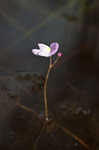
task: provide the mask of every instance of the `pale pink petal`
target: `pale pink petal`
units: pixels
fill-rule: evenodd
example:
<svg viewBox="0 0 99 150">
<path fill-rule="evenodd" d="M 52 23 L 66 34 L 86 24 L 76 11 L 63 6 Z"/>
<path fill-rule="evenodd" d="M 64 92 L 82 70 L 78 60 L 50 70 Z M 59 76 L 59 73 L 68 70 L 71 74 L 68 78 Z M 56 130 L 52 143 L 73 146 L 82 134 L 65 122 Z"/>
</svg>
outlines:
<svg viewBox="0 0 99 150">
<path fill-rule="evenodd" d="M 46 53 L 42 51 L 40 51 L 39 56 L 48 57 L 50 56 L 49 53 Z"/>
<path fill-rule="evenodd" d="M 41 51 L 42 50 L 50 50 L 50 47 L 42 43 L 38 43 L 38 45 Z"/>
<path fill-rule="evenodd" d="M 50 44 L 51 52 L 50 51 L 50 56 L 54 55 L 58 50 L 59 46 L 60 45 L 56 42 L 54 42 Z"/>
<path fill-rule="evenodd" d="M 39 49 L 32 49 L 32 53 L 35 55 L 39 55 L 40 51 Z"/>
<path fill-rule="evenodd" d="M 47 45 L 40 43 L 38 45 L 40 49 L 40 53 L 39 54 L 40 56 L 49 57 L 50 51 L 51 50 L 50 47 L 47 46 Z"/>
</svg>

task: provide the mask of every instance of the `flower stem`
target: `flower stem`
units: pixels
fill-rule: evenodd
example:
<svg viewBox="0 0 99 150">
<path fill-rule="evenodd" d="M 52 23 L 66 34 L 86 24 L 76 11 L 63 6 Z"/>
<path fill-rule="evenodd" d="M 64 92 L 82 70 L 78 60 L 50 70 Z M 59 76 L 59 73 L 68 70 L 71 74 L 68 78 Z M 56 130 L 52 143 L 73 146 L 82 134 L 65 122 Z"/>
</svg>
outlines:
<svg viewBox="0 0 99 150">
<path fill-rule="evenodd" d="M 52 57 L 50 57 L 50 60 L 48 70 L 45 78 L 44 87 L 44 110 L 45 116 L 45 120 L 48 121 L 48 111 L 47 98 L 46 93 L 47 87 L 47 83 L 50 71 L 52 67 L 51 64 L 52 66 Z"/>
<path fill-rule="evenodd" d="M 44 87 L 44 110 L 45 116 L 45 120 L 48 121 L 48 111 L 47 98 L 47 94 L 46 96 L 47 90 L 47 83 L 50 71 L 58 61 L 60 57 L 57 57 L 55 61 L 54 62 L 53 64 L 52 61 L 52 57 L 50 55 L 50 60 L 47 73 L 45 78 Z"/>
<path fill-rule="evenodd" d="M 58 59 L 59 61 L 60 57 L 57 57 L 53 64 L 51 65 L 52 69 L 55 65 L 56 63 L 57 65 Z"/>
</svg>

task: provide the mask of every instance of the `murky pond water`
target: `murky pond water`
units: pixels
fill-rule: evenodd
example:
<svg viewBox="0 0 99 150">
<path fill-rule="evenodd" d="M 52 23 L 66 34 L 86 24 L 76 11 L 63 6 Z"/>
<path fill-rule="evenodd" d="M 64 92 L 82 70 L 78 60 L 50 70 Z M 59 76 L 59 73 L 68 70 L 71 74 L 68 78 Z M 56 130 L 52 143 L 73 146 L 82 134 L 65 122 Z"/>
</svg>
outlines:
<svg viewBox="0 0 99 150">
<path fill-rule="evenodd" d="M 98 10 L 97 0 L 93 1 L 67 1 L 61 0 L 56 1 L 42 0 L 19 0 L 11 0 L 10 2 L 7 0 L 0 3 L 0 48 L 1 52 L 0 57 L 0 148 L 8 150 L 46 149 L 50 150 L 60 149 L 75 150 L 90 149 L 90 147 L 94 150 L 99 149 L 99 142 L 98 138 L 99 134 L 99 120 L 98 116 L 99 112 L 99 104 L 98 100 L 99 94 L 98 59 L 98 16 L 97 18 Z M 48 81 L 47 95 L 49 115 L 52 120 L 45 124 L 42 120 L 43 112 L 43 88 L 45 76 L 48 67 L 49 59 L 32 55 L 32 48 L 36 47 L 38 42 L 41 42 L 49 45 L 52 41 L 57 41 L 60 45 L 59 49 L 62 53 L 62 56 L 59 62 L 51 72 Z M 54 61 L 56 56 L 52 56 Z"/>
</svg>

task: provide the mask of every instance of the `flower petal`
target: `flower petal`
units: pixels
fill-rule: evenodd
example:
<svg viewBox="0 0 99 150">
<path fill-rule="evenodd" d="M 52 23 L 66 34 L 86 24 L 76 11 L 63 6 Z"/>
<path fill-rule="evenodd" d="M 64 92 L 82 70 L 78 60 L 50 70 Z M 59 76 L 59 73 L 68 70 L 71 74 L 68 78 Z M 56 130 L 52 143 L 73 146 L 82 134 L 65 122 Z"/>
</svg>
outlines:
<svg viewBox="0 0 99 150">
<path fill-rule="evenodd" d="M 32 49 L 32 53 L 35 55 L 46 57 L 49 57 L 50 56 L 49 53 L 44 53 L 46 52 L 41 51 L 38 49 Z"/>
<path fill-rule="evenodd" d="M 35 55 L 39 55 L 40 51 L 39 49 L 32 49 L 32 53 Z"/>
<path fill-rule="evenodd" d="M 39 56 L 48 57 L 50 56 L 50 53 L 46 53 L 42 51 L 40 51 Z"/>
<path fill-rule="evenodd" d="M 57 42 L 54 42 L 50 44 L 51 52 L 50 51 L 50 56 L 53 55 L 58 51 L 59 45 Z"/>
<path fill-rule="evenodd" d="M 44 44 L 40 43 L 38 45 L 41 51 L 46 52 L 44 53 L 49 53 L 51 49 L 50 48 L 50 47 Z"/>
</svg>

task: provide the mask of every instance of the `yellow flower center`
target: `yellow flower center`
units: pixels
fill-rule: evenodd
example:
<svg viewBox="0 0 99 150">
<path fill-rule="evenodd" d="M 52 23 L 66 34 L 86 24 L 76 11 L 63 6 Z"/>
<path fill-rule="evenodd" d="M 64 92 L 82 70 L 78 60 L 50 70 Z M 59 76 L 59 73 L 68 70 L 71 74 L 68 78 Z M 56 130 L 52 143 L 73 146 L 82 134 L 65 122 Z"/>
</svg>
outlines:
<svg viewBox="0 0 99 150">
<path fill-rule="evenodd" d="M 47 49 L 47 50 L 49 53 L 51 49 L 50 48 L 49 46 Z"/>
</svg>

